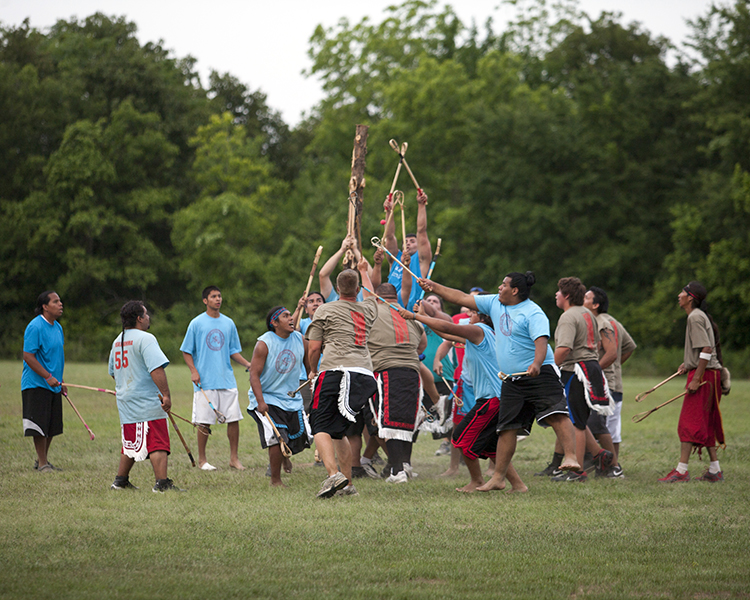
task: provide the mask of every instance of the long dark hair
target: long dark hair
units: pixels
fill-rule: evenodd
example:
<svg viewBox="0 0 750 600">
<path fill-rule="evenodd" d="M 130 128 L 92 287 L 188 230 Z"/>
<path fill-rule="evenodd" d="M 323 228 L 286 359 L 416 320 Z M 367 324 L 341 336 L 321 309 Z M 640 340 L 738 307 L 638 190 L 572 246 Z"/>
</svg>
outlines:
<svg viewBox="0 0 750 600">
<path fill-rule="evenodd" d="M 49 304 L 51 294 L 57 293 L 53 290 L 48 290 L 38 296 L 35 309 L 35 315 L 41 315 L 43 312 L 43 306 Z"/>
<path fill-rule="evenodd" d="M 714 320 L 708 311 L 708 305 L 706 301 L 708 291 L 699 281 L 690 281 L 683 289 L 690 297 L 694 307 L 699 309 L 706 314 L 711 324 L 715 340 L 715 346 L 718 362 L 723 365 L 723 361 L 720 341 L 719 330 Z"/>
</svg>

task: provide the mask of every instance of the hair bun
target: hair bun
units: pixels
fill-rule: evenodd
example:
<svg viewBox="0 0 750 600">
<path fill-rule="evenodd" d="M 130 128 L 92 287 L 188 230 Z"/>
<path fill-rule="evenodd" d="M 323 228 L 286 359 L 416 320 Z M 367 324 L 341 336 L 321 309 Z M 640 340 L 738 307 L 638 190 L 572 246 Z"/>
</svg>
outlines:
<svg viewBox="0 0 750 600">
<path fill-rule="evenodd" d="M 531 271 L 527 271 L 525 274 L 527 286 L 529 287 L 533 286 L 536 280 L 535 277 L 534 273 Z"/>
</svg>

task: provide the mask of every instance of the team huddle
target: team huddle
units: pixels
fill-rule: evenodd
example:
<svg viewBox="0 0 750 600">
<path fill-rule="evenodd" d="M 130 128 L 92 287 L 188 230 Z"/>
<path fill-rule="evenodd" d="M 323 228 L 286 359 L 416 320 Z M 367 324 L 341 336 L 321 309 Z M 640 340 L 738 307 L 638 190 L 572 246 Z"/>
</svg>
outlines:
<svg viewBox="0 0 750 600">
<path fill-rule="evenodd" d="M 536 279 L 532 272 L 505 274 L 495 295 L 474 287 L 468 294 L 433 281 L 434 258 L 427 234 L 426 195 L 419 190 L 417 233 L 403 236 L 401 250 L 396 240 L 392 201 L 386 200 L 385 232 L 370 265 L 349 235 L 319 271 L 320 292 L 305 293 L 292 312 L 283 306 L 271 307 L 266 318 L 267 332 L 258 338 L 250 362 L 244 358 L 235 322 L 220 312 L 222 299 L 220 288 L 209 286 L 201 294 L 207 310 L 190 322 L 181 348 L 194 387 L 192 423 L 197 425 L 198 465 L 204 471 L 216 470 L 205 454 L 213 425 L 226 422 L 231 468 L 245 470 L 238 456 L 239 422 L 243 417 L 231 361 L 249 371 L 248 413 L 257 424 L 261 446 L 268 451 L 271 485 L 283 486 L 281 471 L 292 472 L 289 457 L 315 445 L 316 459 L 328 472 L 317 497 L 358 494 L 352 480 L 358 476 L 383 477 L 390 484 L 405 483 L 416 476 L 411 465 L 412 445 L 420 434 L 449 439 L 452 474 L 463 459 L 471 479 L 459 492 L 502 490 L 525 492 L 528 488 L 512 464 L 518 440 L 530 435 L 534 421 L 555 431 L 556 441 L 551 463 L 538 474 L 557 482 L 585 482 L 592 471 L 599 477 L 618 478 L 624 475 L 619 460 L 621 438 L 622 366 L 637 346 L 624 327 L 608 314 L 608 295 L 599 287 L 586 288 L 577 277 L 560 278 L 555 303 L 562 312 L 555 330 L 553 351 L 549 318 L 529 296 Z M 149 329 L 151 317 L 142 301 L 129 301 L 121 309 L 122 329 L 112 343 L 107 371 L 114 379 L 122 436 L 122 453 L 112 490 L 135 488 L 128 476 L 135 463 L 150 458 L 155 478 L 154 493 L 179 489 L 166 473 L 170 444 L 166 415 L 171 416 L 171 398 L 165 370 L 169 362 Z M 678 426 L 681 448 L 679 465 L 659 481 L 688 482 L 687 464 L 692 451 L 706 448 L 712 461 L 700 481 L 723 481 L 716 448 L 724 443 L 719 404 L 722 392 L 720 343 L 717 328 L 705 309 L 706 289 L 692 281 L 678 295 L 679 306 L 688 314 L 684 358 L 678 372 L 688 374 L 688 385 Z M 22 386 L 24 435 L 33 436 L 39 472 L 57 470 L 46 460 L 52 437 L 62 432 L 63 369 L 62 301 L 55 292 L 44 292 L 37 301 L 37 315 L 25 330 Z M 340 271 L 333 286 L 331 276 L 343 255 L 357 266 Z M 379 449 L 388 457 L 382 475 L 372 467 Z M 453 318 L 442 308 L 444 300 L 462 308 Z M 485 481 L 480 459 L 491 460 L 491 476 Z M 388 280 L 381 283 L 383 258 L 389 262 Z"/>
</svg>

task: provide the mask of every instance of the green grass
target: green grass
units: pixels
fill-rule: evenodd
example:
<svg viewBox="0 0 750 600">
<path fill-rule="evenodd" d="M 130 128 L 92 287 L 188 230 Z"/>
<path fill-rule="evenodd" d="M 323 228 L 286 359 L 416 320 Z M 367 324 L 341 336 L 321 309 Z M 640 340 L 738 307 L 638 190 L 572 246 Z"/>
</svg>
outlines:
<svg viewBox="0 0 750 600">
<path fill-rule="evenodd" d="M 468 480 L 466 469 L 450 481 L 437 476 L 447 467 L 447 457 L 433 456 L 438 443 L 422 435 L 412 460 L 419 479 L 395 488 L 380 481 L 356 480 L 361 496 L 320 501 L 314 498 L 324 474 L 308 451 L 294 458 L 295 472 L 284 477 L 289 489 L 271 489 L 264 474 L 268 457 L 260 450 L 255 424 L 247 417 L 241 425 L 241 458 L 248 470 L 242 474 L 228 469 L 228 447 L 222 426 L 217 426 L 209 443 L 209 459 L 222 470 L 210 474 L 193 469 L 174 434 L 169 474 L 188 493 L 153 495 L 151 464 L 136 464 L 130 477 L 140 492 L 110 492 L 119 456 L 119 425 L 113 396 L 73 389 L 70 396 L 98 437 L 93 442 L 66 402 L 64 434 L 53 441 L 49 459 L 65 471 L 43 475 L 32 470 L 34 451 L 21 429 L 20 362 L 0 362 L 0 598 L 438 598 L 720 598 L 750 598 L 750 382 L 735 380 L 733 393 L 721 402 L 728 446 L 719 454 L 726 482 L 661 485 L 655 480 L 675 466 L 678 456 L 676 429 L 679 401 L 636 425 L 629 418 L 680 392 L 680 382 L 671 382 L 640 405 L 632 397 L 660 379 L 626 379 L 622 457 L 625 480 L 592 480 L 585 484 L 556 484 L 532 476 L 550 459 L 553 433 L 536 427 L 530 438 L 520 443 L 515 464 L 531 491 L 524 495 L 462 495 L 452 490 Z M 188 369 L 176 364 L 168 369 L 176 412 L 190 418 L 190 393 Z M 65 370 L 68 382 L 111 388 L 105 365 L 70 364 Z M 187 424 L 180 427 L 197 455 L 195 435 Z M 691 475 L 699 475 L 707 464 L 692 457 Z M 237 372 L 243 404 L 247 386 L 244 371 Z"/>
</svg>

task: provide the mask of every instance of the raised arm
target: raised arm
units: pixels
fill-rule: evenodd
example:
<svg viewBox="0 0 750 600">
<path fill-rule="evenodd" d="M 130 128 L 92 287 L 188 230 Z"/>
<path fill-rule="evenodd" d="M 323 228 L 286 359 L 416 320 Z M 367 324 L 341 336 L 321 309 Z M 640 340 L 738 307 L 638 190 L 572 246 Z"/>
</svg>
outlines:
<svg viewBox="0 0 750 600">
<path fill-rule="evenodd" d="M 420 265 L 421 273 L 426 275 L 432 260 L 432 253 L 431 246 L 427 232 L 427 213 L 426 209 L 428 197 L 424 192 L 420 191 L 417 195 L 418 212 L 417 215 L 417 252 Z"/>
<path fill-rule="evenodd" d="M 378 248 L 375 252 L 373 258 L 373 264 L 372 268 L 370 272 L 370 277 L 373 287 L 370 289 L 375 290 L 382 282 L 382 262 L 384 253 L 382 249 Z"/>
<path fill-rule="evenodd" d="M 417 283 L 427 292 L 434 292 L 445 300 L 451 303 L 477 310 L 476 300 L 474 296 L 465 293 L 459 290 L 442 285 L 432 280 L 428 280 L 424 278 L 419 278 Z"/>
<path fill-rule="evenodd" d="M 409 301 L 413 284 L 413 277 L 404 269 L 402 269 L 401 301 L 401 304 L 405 307 L 409 307 Z M 407 254 L 402 254 L 402 263 L 408 268 L 412 257 Z"/>
<path fill-rule="evenodd" d="M 451 321 L 447 321 L 419 313 L 414 313 L 403 309 L 399 312 L 404 319 L 416 320 L 428 326 L 436 332 L 449 335 L 459 339 L 451 339 L 460 342 L 467 340 L 476 345 L 481 343 L 484 338 L 484 332 L 481 327 L 474 325 L 460 325 L 456 324 Z"/>
<path fill-rule="evenodd" d="M 347 248 L 351 245 L 353 245 L 353 238 L 346 236 L 342 242 L 340 249 L 329 258 L 320 269 L 318 273 L 321 293 L 326 300 L 328 298 L 333 290 L 333 286 L 330 277 Z"/>
<path fill-rule="evenodd" d="M 365 287 L 374 292 L 373 282 L 371 281 L 368 273 L 369 269 L 369 264 L 366 258 L 362 256 L 357 264 L 357 268 L 360 274 L 363 289 L 363 299 L 374 295 L 363 288 Z"/>
<path fill-rule="evenodd" d="M 387 197 L 383 205 L 386 217 L 386 227 L 383 242 L 384 246 L 395 256 L 399 250 L 398 243 L 395 233 L 395 217 L 393 213 L 394 204 L 392 199 Z M 393 260 L 389 254 L 387 257 L 389 265 L 393 264 Z"/>
</svg>

